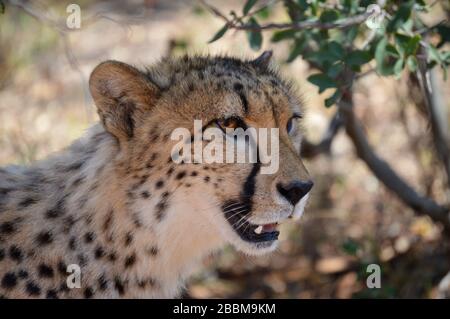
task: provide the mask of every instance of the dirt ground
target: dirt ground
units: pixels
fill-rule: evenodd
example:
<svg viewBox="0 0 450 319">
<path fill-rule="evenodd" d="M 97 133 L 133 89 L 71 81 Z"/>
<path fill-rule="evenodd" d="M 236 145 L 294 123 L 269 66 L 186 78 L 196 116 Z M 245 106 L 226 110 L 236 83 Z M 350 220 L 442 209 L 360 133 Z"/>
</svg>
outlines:
<svg viewBox="0 0 450 319">
<path fill-rule="evenodd" d="M 213 297 L 272 298 L 356 298 L 361 297 L 390 298 L 432 298 L 437 296 L 436 285 L 450 269 L 450 244 L 441 234 L 441 229 L 427 218 L 418 216 L 384 188 L 356 156 L 350 141 L 341 131 L 332 145 L 331 155 L 321 155 L 306 163 L 316 184 L 306 213 L 298 224 L 283 225 L 280 247 L 274 255 L 263 257 L 244 256 L 230 248 L 206 260 L 203 267 L 188 284 L 185 298 Z M 231 32 L 218 42 L 208 45 L 208 41 L 221 26 L 220 21 L 203 10 L 193 1 L 146 1 L 110 1 L 106 4 L 89 1 L 80 1 L 82 15 L 106 11 L 109 19 L 101 19 L 63 37 L 50 27 L 15 8 L 7 8 L 6 15 L 0 17 L 0 166 L 11 163 L 24 164 L 43 158 L 67 145 L 82 134 L 96 119 L 95 109 L 86 87 L 90 71 L 102 60 L 115 59 L 143 67 L 168 54 L 195 53 L 223 53 L 248 57 L 257 56 L 249 48 L 244 34 Z M 450 202 L 440 166 L 435 162 L 426 122 L 408 97 L 408 88 L 405 79 L 381 78 L 371 73 L 356 86 L 355 102 L 358 115 L 364 124 L 369 138 L 378 153 L 420 192 L 431 195 L 440 202 Z M 307 110 L 304 127 L 307 138 L 318 142 L 334 110 L 322 106 L 327 94 L 321 95 L 306 79 L 310 72 L 300 59 L 290 64 L 285 63 L 288 53 L 288 46 L 273 46 L 266 37 L 262 49 L 274 49 L 274 57 L 285 75 L 294 79 L 303 97 Z M 366 285 L 366 266 L 372 263 L 380 264 L 382 272 L 382 289 L 369 289 Z M 65 8 L 69 1 L 47 2 L 56 17 L 66 18 Z M 238 1 L 214 1 L 224 9 L 240 9 Z M 450 101 L 448 82 L 441 85 L 447 101 Z"/>
</svg>

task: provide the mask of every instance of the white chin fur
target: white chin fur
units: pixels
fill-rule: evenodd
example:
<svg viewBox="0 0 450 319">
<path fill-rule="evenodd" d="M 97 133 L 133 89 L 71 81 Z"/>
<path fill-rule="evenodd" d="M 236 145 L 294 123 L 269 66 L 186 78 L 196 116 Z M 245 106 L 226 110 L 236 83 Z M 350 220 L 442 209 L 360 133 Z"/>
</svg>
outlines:
<svg viewBox="0 0 450 319">
<path fill-rule="evenodd" d="M 246 254 L 251 255 L 263 255 L 271 252 L 275 250 L 278 246 L 278 240 L 269 242 L 253 243 L 247 242 L 240 239 L 230 241 L 233 246 L 238 250 Z"/>
<path fill-rule="evenodd" d="M 221 229 L 224 237 L 229 243 L 239 251 L 249 255 L 261 255 L 269 253 L 273 251 L 277 248 L 278 244 L 278 240 L 274 241 L 266 242 L 253 243 L 245 241 L 239 237 L 239 236 L 231 227 L 227 225 L 228 227 Z"/>
<path fill-rule="evenodd" d="M 295 205 L 293 214 L 292 216 L 294 220 L 296 220 L 300 219 L 304 212 L 306 204 L 309 198 L 309 193 L 306 195 Z"/>
<path fill-rule="evenodd" d="M 253 243 L 245 241 L 239 237 L 239 236 L 228 224 L 226 228 L 221 228 L 222 234 L 231 245 L 237 249 L 237 250 L 249 255 L 261 255 L 269 253 L 273 251 L 277 248 L 278 244 L 278 240 L 274 241 L 266 242 Z"/>
</svg>

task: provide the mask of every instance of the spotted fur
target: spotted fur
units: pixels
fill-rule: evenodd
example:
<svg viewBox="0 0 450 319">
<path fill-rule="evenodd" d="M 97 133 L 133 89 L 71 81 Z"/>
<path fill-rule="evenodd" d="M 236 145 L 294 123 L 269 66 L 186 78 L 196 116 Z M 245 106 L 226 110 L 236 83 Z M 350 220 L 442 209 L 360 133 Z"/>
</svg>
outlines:
<svg viewBox="0 0 450 319">
<path fill-rule="evenodd" d="M 267 64 L 267 53 L 261 59 L 250 61 L 227 57 L 187 57 L 166 59 L 143 71 L 119 62 L 108 61 L 98 65 L 90 77 L 90 88 L 97 107 L 101 123 L 94 125 L 84 136 L 62 151 L 29 167 L 9 166 L 0 170 L 0 296 L 11 298 L 98 298 L 173 297 L 179 295 L 184 281 L 201 258 L 229 243 L 245 253 L 258 254 L 273 250 L 277 244 L 248 243 L 242 240 L 226 220 L 230 204 L 240 207 L 248 220 L 257 223 L 281 221 L 303 210 L 305 202 L 295 208 L 277 192 L 276 183 L 309 178 L 299 156 L 300 128 L 289 136 L 285 131 L 287 121 L 295 113 L 302 113 L 301 105 L 288 82 L 284 80 Z M 260 175 L 260 164 L 176 164 L 171 161 L 171 148 L 175 142 L 170 139 L 171 132 L 178 127 L 193 128 L 193 119 L 201 119 L 205 123 L 230 116 L 238 117 L 250 127 L 280 127 L 280 170 L 274 175 Z M 81 266 L 81 288 L 68 289 L 66 283 L 70 263 Z"/>
</svg>

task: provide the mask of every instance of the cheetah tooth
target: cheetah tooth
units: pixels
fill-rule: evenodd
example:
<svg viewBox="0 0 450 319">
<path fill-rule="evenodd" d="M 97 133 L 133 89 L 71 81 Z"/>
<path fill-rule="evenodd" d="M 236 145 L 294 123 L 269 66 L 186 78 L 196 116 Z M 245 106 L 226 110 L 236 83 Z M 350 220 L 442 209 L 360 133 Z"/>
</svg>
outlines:
<svg viewBox="0 0 450 319">
<path fill-rule="evenodd" d="M 261 234 L 263 228 L 264 227 L 260 225 L 261 226 L 259 226 L 253 231 L 257 234 Z"/>
</svg>

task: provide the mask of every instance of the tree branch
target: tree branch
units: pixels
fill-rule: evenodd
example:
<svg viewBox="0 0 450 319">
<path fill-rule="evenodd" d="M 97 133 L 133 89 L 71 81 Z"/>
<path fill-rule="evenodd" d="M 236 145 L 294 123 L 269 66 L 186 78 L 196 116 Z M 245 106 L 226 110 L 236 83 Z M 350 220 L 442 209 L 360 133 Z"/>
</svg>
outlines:
<svg viewBox="0 0 450 319">
<path fill-rule="evenodd" d="M 229 18 L 219 10 L 205 1 L 204 0 L 200 0 L 213 14 L 220 18 L 225 22 L 229 29 L 241 30 L 258 32 L 277 29 L 279 30 L 288 29 L 294 30 L 317 29 L 325 30 L 332 29 L 344 29 L 365 22 L 375 11 L 367 11 L 361 14 L 350 17 L 333 22 L 324 22 L 316 20 L 312 21 L 304 21 L 289 23 L 269 23 L 260 25 L 246 24 L 238 24 L 245 16 Z"/>
<path fill-rule="evenodd" d="M 358 157 L 363 160 L 375 176 L 390 190 L 394 193 L 407 205 L 419 214 L 428 215 L 435 221 L 440 222 L 444 225 L 445 230 L 450 234 L 450 207 L 437 204 L 434 200 L 419 194 L 409 185 L 391 168 L 389 164 L 378 156 L 368 142 L 363 129 L 353 112 L 353 105 L 351 85 L 337 104 L 346 132 L 354 144 Z M 356 76 L 351 72 L 345 76 L 353 79 L 351 83 L 365 75 L 363 74 Z M 310 155 L 307 152 L 310 145 L 306 145 L 305 155 Z M 317 68 L 319 67 L 309 62 L 310 66 Z M 311 152 L 311 158 L 315 156 L 312 150 Z M 312 145 L 313 150 L 315 145 Z"/>
<path fill-rule="evenodd" d="M 401 199 L 408 206 L 418 213 L 430 216 L 433 220 L 443 224 L 447 231 L 450 230 L 449 208 L 441 206 L 431 199 L 419 194 L 410 186 L 391 168 L 389 164 L 377 155 L 367 141 L 363 128 L 353 113 L 353 103 L 351 94 L 346 94 L 342 100 L 338 103 L 339 110 L 343 117 L 345 127 L 347 134 L 354 144 L 358 157 L 365 162 L 368 167 L 381 182 Z"/>
<path fill-rule="evenodd" d="M 337 111 L 331 120 L 327 129 L 322 139 L 318 144 L 314 144 L 305 139 L 302 143 L 301 154 L 302 158 L 313 158 L 320 154 L 325 153 L 330 153 L 331 145 L 335 137 L 342 127 L 343 121 L 339 113 Z"/>
<path fill-rule="evenodd" d="M 4 0 L 5 3 L 18 8 L 42 23 L 43 23 L 57 31 L 61 34 L 64 33 L 77 32 L 81 29 L 74 28 L 70 28 L 66 25 L 66 21 L 63 19 L 57 19 L 49 15 L 49 9 L 46 7 L 30 1 L 22 0 Z M 102 19 L 108 20 L 113 22 L 121 26 L 128 25 L 132 20 L 129 19 L 122 21 L 115 19 L 106 12 L 101 10 L 82 19 L 83 26 L 88 26 L 97 22 Z M 138 18 L 133 19 L 138 21 Z M 144 18 L 142 15 L 142 20 Z"/>
<path fill-rule="evenodd" d="M 445 110 L 447 108 L 443 104 L 443 100 L 437 88 L 434 70 L 428 70 L 426 59 L 419 59 L 419 67 L 417 72 L 417 76 L 424 99 L 425 105 L 427 109 L 432 131 L 434 141 L 437 154 L 445 169 L 447 176 L 447 182 L 450 186 L 450 149 L 448 139 L 448 129 L 446 121 Z M 426 50 L 422 45 L 419 49 L 419 54 L 427 56 Z"/>
</svg>

